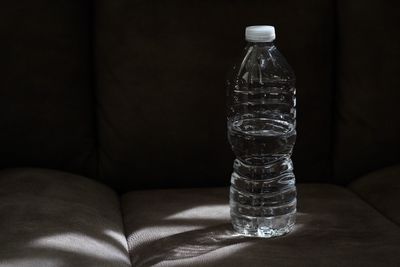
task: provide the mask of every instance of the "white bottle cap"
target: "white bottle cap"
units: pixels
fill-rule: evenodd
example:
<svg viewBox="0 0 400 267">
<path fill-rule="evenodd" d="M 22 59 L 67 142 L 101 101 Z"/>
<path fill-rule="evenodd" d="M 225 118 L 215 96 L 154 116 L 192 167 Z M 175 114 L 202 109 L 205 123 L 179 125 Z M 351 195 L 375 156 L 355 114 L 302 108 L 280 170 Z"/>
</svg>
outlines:
<svg viewBox="0 0 400 267">
<path fill-rule="evenodd" d="M 253 42 L 271 42 L 276 39 L 275 38 L 275 28 L 272 26 L 261 25 L 259 26 L 252 26 L 246 27 L 245 34 L 246 41 Z"/>
</svg>

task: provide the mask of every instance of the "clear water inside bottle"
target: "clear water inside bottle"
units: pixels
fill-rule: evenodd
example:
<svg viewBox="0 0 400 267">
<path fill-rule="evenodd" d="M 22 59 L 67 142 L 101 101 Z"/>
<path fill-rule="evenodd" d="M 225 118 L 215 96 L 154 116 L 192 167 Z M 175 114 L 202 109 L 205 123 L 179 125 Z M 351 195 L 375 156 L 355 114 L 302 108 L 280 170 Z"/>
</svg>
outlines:
<svg viewBox="0 0 400 267">
<path fill-rule="evenodd" d="M 229 139 L 232 146 L 235 151 L 237 158 L 245 163 L 256 165 L 263 164 L 267 164 L 280 158 L 290 156 L 296 137 L 296 132 L 293 125 L 284 121 L 267 118 L 250 118 L 232 121 L 228 127 Z"/>
<path fill-rule="evenodd" d="M 236 153 L 237 158 L 234 165 L 234 171 L 231 178 L 230 201 L 232 222 L 235 230 L 247 235 L 266 237 L 278 236 L 289 232 L 295 223 L 296 197 L 295 178 L 293 174 L 293 168 L 290 156 L 296 137 L 296 132 L 293 126 L 284 121 L 274 120 L 265 117 L 233 121 L 228 129 L 230 142 Z"/>
</svg>

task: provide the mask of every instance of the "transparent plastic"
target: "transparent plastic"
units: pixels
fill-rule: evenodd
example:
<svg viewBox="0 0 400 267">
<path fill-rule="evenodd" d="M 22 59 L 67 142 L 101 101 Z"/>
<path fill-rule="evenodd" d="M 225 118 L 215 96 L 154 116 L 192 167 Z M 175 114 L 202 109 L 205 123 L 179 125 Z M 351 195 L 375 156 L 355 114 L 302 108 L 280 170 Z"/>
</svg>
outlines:
<svg viewBox="0 0 400 267">
<path fill-rule="evenodd" d="M 230 198 L 231 219 L 234 229 L 239 233 L 252 236 L 265 237 L 279 236 L 291 231 L 295 223 L 296 207 L 296 189 L 291 156 L 296 137 L 296 102 L 295 75 L 286 60 L 280 53 L 272 42 L 248 42 L 245 48 L 241 62 L 235 66 L 227 82 L 228 110 L 227 118 L 228 138 L 236 158 L 231 179 Z"/>
</svg>

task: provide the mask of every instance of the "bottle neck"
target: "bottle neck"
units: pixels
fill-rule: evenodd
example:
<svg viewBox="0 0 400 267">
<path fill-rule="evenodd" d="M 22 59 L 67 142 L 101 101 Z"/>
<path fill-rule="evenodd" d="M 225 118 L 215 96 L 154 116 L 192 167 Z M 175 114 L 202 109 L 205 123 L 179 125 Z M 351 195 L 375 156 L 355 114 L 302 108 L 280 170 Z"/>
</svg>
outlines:
<svg viewBox="0 0 400 267">
<path fill-rule="evenodd" d="M 263 47 L 270 47 L 274 46 L 274 42 L 273 41 L 271 42 L 255 42 L 247 41 L 247 46 L 253 46 L 262 48 Z"/>
</svg>

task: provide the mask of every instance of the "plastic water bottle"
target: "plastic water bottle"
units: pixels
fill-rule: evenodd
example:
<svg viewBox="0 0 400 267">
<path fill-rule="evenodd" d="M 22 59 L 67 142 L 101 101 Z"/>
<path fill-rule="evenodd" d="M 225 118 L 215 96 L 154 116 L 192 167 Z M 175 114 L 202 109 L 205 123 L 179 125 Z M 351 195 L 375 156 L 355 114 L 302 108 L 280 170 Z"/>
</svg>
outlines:
<svg viewBox="0 0 400 267">
<path fill-rule="evenodd" d="M 275 30 L 273 26 L 252 26 L 246 28 L 246 45 L 242 59 L 234 68 L 231 76 L 227 83 L 228 90 L 228 138 L 236 157 L 231 178 L 230 199 L 231 218 L 234 229 L 238 232 L 249 236 L 270 237 L 279 236 L 291 231 L 295 223 L 296 207 L 296 194 L 295 179 L 292 162 L 290 158 L 296 137 L 296 121 L 295 76 L 290 66 L 274 45 L 275 35 Z"/>
</svg>

